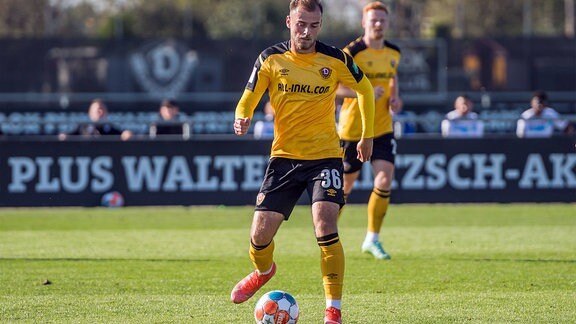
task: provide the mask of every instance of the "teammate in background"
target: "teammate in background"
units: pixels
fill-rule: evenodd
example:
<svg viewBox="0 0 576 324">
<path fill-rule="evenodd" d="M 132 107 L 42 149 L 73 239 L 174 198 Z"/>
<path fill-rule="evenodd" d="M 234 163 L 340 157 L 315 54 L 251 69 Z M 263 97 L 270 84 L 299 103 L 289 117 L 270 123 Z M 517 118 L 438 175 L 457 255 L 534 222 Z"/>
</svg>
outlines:
<svg viewBox="0 0 576 324">
<path fill-rule="evenodd" d="M 254 138 L 259 139 L 272 139 L 274 135 L 274 110 L 270 102 L 271 101 L 267 101 L 263 109 L 264 111 L 264 120 L 257 121 L 254 125 Z"/>
<path fill-rule="evenodd" d="M 454 100 L 454 109 L 445 115 L 444 119 L 441 123 L 441 133 L 443 137 L 475 138 L 482 137 L 484 133 L 484 125 L 483 121 L 478 119 L 478 114 L 473 111 L 474 104 L 470 97 L 465 94 L 461 94 Z"/>
<path fill-rule="evenodd" d="M 180 135 L 184 139 L 188 139 L 190 136 L 190 128 L 189 124 L 182 120 L 181 121 L 179 106 L 177 102 L 173 100 L 166 99 L 161 102 L 159 109 L 159 120 L 156 122 L 150 125 L 149 132 L 150 137 L 154 138 L 158 135 Z"/>
<path fill-rule="evenodd" d="M 344 51 L 350 54 L 361 69 L 365 72 L 374 88 L 375 100 L 374 150 L 371 160 L 372 168 L 375 175 L 374 180 L 374 187 L 368 202 L 368 224 L 366 236 L 361 248 L 363 252 L 370 253 L 377 259 L 390 259 L 390 255 L 384 250 L 380 241 L 380 233 L 383 221 L 388 209 L 394 172 L 394 163 L 396 151 L 396 144 L 393 133 L 391 112 L 399 111 L 401 105 L 398 86 L 397 70 L 401 55 L 400 49 L 395 45 L 385 40 L 385 34 L 389 24 L 389 13 L 387 7 L 379 2 L 373 2 L 366 5 L 363 10 L 362 25 L 364 29 L 364 35 L 355 40 L 345 47 Z M 345 150 L 344 163 L 344 190 L 345 200 L 349 196 L 362 168 L 363 161 L 356 158 L 355 148 L 357 141 L 361 139 L 360 129 L 359 125 L 361 112 L 358 108 L 359 101 L 353 92 L 343 84 L 338 88 L 338 95 L 344 97 L 339 119 L 339 134 L 344 143 Z"/>
<path fill-rule="evenodd" d="M 319 0 L 291 0 L 286 25 L 290 31 L 290 40 L 272 46 L 264 50 L 257 59 L 245 90 L 236 108 L 234 126 L 235 135 L 247 134 L 256 105 L 267 90 L 275 111 L 276 127 L 271 150 L 271 157 L 257 198 L 250 234 L 249 256 L 256 270 L 237 283 L 230 294 L 233 303 L 242 303 L 254 295 L 276 273 L 276 265 L 273 259 L 274 237 L 283 221 L 287 221 L 301 194 L 306 190 L 310 199 L 315 236 L 320 249 L 320 260 L 326 303 L 324 323 L 341 323 L 341 303 L 345 256 L 338 232 L 337 221 L 339 209 L 344 205 L 342 186 L 342 150 L 335 124 L 335 102 L 337 85 L 342 83 L 358 92 L 359 109 L 363 114 L 358 130 L 360 134 L 356 153 L 360 161 L 368 161 L 371 155 L 374 119 L 374 95 L 369 81 L 355 64 L 351 57 L 340 50 L 316 40 L 322 25 L 322 5 Z"/>
<path fill-rule="evenodd" d="M 549 137 L 553 135 L 555 131 L 567 134 L 572 134 L 574 131 L 574 126 L 565 120 L 562 120 L 560 114 L 554 109 L 548 106 L 548 97 L 547 93 L 541 90 L 537 90 L 533 94 L 531 101 L 531 107 L 523 112 L 520 119 L 517 122 L 517 127 L 516 132 L 518 137 L 534 138 L 539 137 Z"/>
<path fill-rule="evenodd" d="M 91 103 L 88 110 L 88 117 L 90 122 L 81 124 L 78 126 L 71 132 L 67 134 L 59 134 L 59 139 L 62 140 L 66 139 L 70 135 L 78 135 L 86 137 L 95 137 L 111 135 L 119 136 L 121 140 L 129 140 L 132 136 L 132 132 L 128 130 L 121 130 L 119 129 L 107 120 L 108 116 L 108 109 L 105 103 L 102 99 L 94 99 Z"/>
</svg>

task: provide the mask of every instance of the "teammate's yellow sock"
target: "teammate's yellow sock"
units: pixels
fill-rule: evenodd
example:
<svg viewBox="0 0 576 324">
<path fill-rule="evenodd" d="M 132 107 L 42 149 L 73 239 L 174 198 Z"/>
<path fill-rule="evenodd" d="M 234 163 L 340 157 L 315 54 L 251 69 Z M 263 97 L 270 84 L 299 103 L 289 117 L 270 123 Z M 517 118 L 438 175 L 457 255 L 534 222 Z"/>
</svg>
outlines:
<svg viewBox="0 0 576 324">
<path fill-rule="evenodd" d="M 270 243 L 264 246 L 256 246 L 251 242 L 250 244 L 249 255 L 252 262 L 255 268 L 261 273 L 266 272 L 271 269 L 273 262 L 273 254 L 275 245 L 273 239 Z"/>
<path fill-rule="evenodd" d="M 321 251 L 321 270 L 323 277 L 323 282 L 326 300 L 340 300 L 342 296 L 342 291 L 345 265 L 345 261 L 343 248 L 337 232 L 326 236 L 317 238 L 317 241 Z"/>
<path fill-rule="evenodd" d="M 379 233 L 381 229 L 385 215 L 386 215 L 389 204 L 391 191 L 387 190 L 381 190 L 374 187 L 369 199 L 368 204 L 368 211 L 367 209 L 368 217 L 368 232 Z"/>
</svg>

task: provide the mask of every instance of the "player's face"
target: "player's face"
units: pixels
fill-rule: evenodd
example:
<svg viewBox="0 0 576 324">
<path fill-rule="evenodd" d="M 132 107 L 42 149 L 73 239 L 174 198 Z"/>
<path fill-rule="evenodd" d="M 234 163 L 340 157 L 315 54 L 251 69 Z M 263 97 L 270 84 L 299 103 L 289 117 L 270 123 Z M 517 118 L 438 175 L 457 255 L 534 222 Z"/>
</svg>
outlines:
<svg viewBox="0 0 576 324">
<path fill-rule="evenodd" d="M 312 12 L 310 12 L 300 7 L 299 7 L 289 13 L 291 14 L 286 19 L 286 24 L 290 31 L 291 49 L 299 53 L 314 53 L 316 40 L 321 27 L 322 19 L 322 15 L 319 8 Z"/>
<path fill-rule="evenodd" d="M 362 24 L 366 35 L 371 39 L 376 40 L 380 40 L 384 38 L 385 34 L 389 24 L 388 15 L 385 11 L 381 10 L 370 10 L 364 15 Z"/>
</svg>

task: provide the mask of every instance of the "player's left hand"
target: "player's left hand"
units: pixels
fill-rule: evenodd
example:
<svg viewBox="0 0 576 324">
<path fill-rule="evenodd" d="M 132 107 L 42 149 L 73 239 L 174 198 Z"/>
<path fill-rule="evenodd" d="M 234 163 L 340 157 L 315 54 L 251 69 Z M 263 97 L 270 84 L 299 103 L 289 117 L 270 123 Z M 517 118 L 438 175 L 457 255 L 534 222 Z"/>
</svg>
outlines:
<svg viewBox="0 0 576 324">
<path fill-rule="evenodd" d="M 357 145 L 357 159 L 362 162 L 365 162 L 370 160 L 372 154 L 373 146 L 373 139 L 371 138 L 361 138 Z"/>
</svg>

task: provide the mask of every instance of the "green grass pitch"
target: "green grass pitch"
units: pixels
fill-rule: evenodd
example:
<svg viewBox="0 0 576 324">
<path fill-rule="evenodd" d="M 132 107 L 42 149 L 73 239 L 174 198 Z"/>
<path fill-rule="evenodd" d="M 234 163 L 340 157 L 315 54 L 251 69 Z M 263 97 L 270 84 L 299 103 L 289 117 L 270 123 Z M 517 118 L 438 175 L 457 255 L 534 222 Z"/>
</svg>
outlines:
<svg viewBox="0 0 576 324">
<path fill-rule="evenodd" d="M 300 323 L 321 323 L 323 315 L 324 302 L 319 265 L 319 251 L 315 240 L 308 206 L 298 206 L 288 222 L 284 223 L 276 238 L 277 274 L 257 295 L 244 304 L 236 305 L 228 301 L 231 287 L 253 269 L 247 255 L 249 227 L 252 216 L 252 207 L 159 207 L 110 209 L 85 208 L 0 209 L 0 323 L 253 323 L 253 306 L 261 294 L 274 289 L 286 290 L 295 296 L 301 309 Z M 340 222 L 340 234 L 347 258 L 343 306 L 343 322 L 352 323 L 576 323 L 576 204 L 467 204 L 463 205 L 391 205 L 382 233 L 385 247 L 392 256 L 392 261 L 377 261 L 359 251 L 366 227 L 365 205 L 348 205 Z"/>
</svg>

